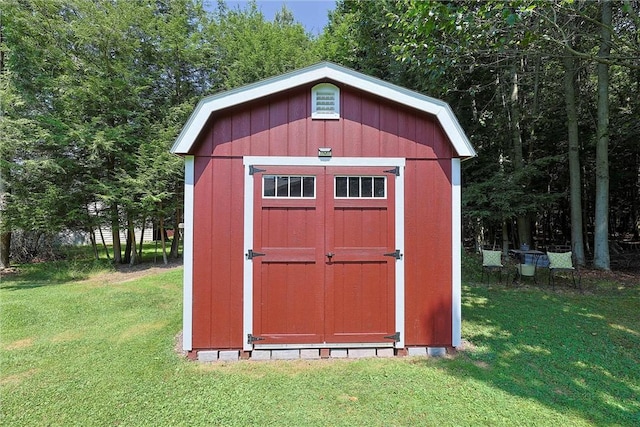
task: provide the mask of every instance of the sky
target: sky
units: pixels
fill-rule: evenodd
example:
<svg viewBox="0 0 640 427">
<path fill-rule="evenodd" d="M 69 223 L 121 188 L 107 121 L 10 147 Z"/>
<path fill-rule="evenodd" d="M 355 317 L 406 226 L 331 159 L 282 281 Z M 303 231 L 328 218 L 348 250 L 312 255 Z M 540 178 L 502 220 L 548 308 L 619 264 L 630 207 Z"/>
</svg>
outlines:
<svg viewBox="0 0 640 427">
<path fill-rule="evenodd" d="M 283 3 L 292 12 L 296 21 L 301 23 L 309 33 L 316 35 L 320 34 L 328 21 L 328 11 L 335 9 L 335 0 L 258 0 L 257 3 L 265 18 L 270 21 L 274 19 L 276 12 L 281 10 Z M 226 0 L 227 5 L 231 8 L 237 8 L 235 7 L 245 8 L 248 2 L 247 0 Z"/>
</svg>

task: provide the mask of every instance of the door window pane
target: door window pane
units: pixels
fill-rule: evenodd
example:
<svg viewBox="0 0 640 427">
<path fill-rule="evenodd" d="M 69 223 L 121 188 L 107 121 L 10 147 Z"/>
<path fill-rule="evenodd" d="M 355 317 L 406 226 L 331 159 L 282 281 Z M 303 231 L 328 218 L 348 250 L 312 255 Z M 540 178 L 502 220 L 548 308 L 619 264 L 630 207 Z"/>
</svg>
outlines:
<svg viewBox="0 0 640 427">
<path fill-rule="evenodd" d="M 374 197 L 378 198 L 382 198 L 386 197 L 385 190 L 385 178 L 383 177 L 377 177 L 375 178 L 374 179 Z"/>
<path fill-rule="evenodd" d="M 360 177 L 349 177 L 349 187 L 348 194 L 350 198 L 356 198 L 360 197 Z"/>
<path fill-rule="evenodd" d="M 373 178 L 371 177 L 362 177 L 361 182 L 361 197 L 372 197 L 373 195 Z"/>
<path fill-rule="evenodd" d="M 277 179 L 277 196 L 280 197 L 289 197 L 289 177 L 287 176 L 278 176 Z"/>
<path fill-rule="evenodd" d="M 301 197 L 302 195 L 302 177 L 297 176 L 293 176 L 291 177 L 290 178 L 290 191 L 289 196 L 292 197 Z"/>
<path fill-rule="evenodd" d="M 275 197 L 275 185 L 276 177 L 274 176 L 264 176 L 263 179 L 263 193 L 264 197 Z"/>
<path fill-rule="evenodd" d="M 347 177 L 335 177 L 335 197 L 338 198 L 342 198 L 347 197 L 347 188 L 348 184 Z"/>
<path fill-rule="evenodd" d="M 307 198 L 311 198 L 315 197 L 315 177 L 303 177 L 303 197 Z"/>
</svg>

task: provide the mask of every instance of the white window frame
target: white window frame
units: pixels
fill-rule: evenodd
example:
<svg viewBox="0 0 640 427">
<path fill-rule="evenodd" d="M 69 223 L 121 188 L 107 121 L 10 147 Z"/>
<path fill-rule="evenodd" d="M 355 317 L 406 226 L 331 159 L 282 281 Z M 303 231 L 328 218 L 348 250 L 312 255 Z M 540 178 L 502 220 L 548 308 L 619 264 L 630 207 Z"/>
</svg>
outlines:
<svg viewBox="0 0 640 427">
<path fill-rule="evenodd" d="M 316 199 L 317 189 L 316 187 L 317 183 L 316 177 L 312 175 L 297 175 L 293 174 L 289 175 L 275 174 L 264 174 L 262 178 L 263 178 L 263 184 L 262 198 L 266 200 L 284 199 L 291 200 L 312 200 Z M 290 178 L 313 178 L 313 197 L 295 196 L 277 196 L 277 185 L 276 183 L 275 194 L 274 196 L 267 196 L 264 191 L 265 187 L 265 177 L 275 177 L 277 183 L 277 178 L 281 177 L 285 177 L 289 178 L 288 189 L 290 193 L 291 185 Z M 302 188 L 301 194 L 303 194 L 304 188 Z M 300 185 L 303 185 L 302 181 Z"/>
<path fill-rule="evenodd" d="M 363 175 L 334 175 L 333 190 L 333 195 L 334 199 L 339 200 L 386 200 L 388 192 L 387 183 L 387 176 Z M 337 190 L 336 181 L 337 178 L 359 178 L 360 187 L 359 191 L 361 194 L 362 188 L 362 182 L 361 178 L 384 178 L 384 196 L 382 197 L 367 196 L 365 197 L 361 196 L 355 197 L 347 195 L 348 196 L 337 196 L 336 194 Z M 349 194 L 349 184 L 347 184 L 347 194 Z M 374 187 L 372 187 L 372 195 L 373 193 Z"/>
</svg>

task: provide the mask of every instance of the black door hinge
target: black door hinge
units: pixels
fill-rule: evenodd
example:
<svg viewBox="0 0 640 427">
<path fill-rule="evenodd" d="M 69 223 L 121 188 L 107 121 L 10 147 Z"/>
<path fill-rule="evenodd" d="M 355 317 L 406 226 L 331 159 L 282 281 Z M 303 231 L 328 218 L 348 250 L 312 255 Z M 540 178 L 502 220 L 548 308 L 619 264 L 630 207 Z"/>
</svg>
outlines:
<svg viewBox="0 0 640 427">
<path fill-rule="evenodd" d="M 246 255 L 247 259 L 250 260 L 256 257 L 262 256 L 266 256 L 266 254 L 264 253 L 255 252 L 251 249 L 249 249 L 247 254 Z"/>
<path fill-rule="evenodd" d="M 395 250 L 395 251 L 391 253 L 386 253 L 382 255 L 386 256 L 393 257 L 397 260 L 400 260 L 402 257 L 402 253 L 401 255 L 400 250 Z"/>
<path fill-rule="evenodd" d="M 394 168 L 389 170 L 385 170 L 382 172 L 387 173 L 391 173 L 397 176 L 400 176 L 400 168 L 401 167 L 397 166 Z"/>
<path fill-rule="evenodd" d="M 387 336 L 384 336 L 384 339 L 389 339 L 394 341 L 395 342 L 399 342 L 400 340 L 400 332 L 396 332 L 395 334 Z"/>
<path fill-rule="evenodd" d="M 266 340 L 264 339 L 266 338 L 254 336 L 252 334 L 248 334 L 247 337 L 247 342 L 248 344 L 252 344 L 256 341 Z"/>
<path fill-rule="evenodd" d="M 253 175 L 256 173 L 262 172 L 266 172 L 266 170 L 257 168 L 255 166 L 251 165 L 249 167 L 249 175 Z"/>
</svg>

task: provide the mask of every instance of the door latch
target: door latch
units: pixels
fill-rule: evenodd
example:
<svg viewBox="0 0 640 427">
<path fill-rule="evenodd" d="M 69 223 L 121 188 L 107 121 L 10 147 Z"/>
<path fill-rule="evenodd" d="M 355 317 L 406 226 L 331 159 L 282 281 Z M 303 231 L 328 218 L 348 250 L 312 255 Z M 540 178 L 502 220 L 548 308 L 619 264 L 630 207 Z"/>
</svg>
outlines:
<svg viewBox="0 0 640 427">
<path fill-rule="evenodd" d="M 402 257 L 402 255 L 398 249 L 393 252 L 389 253 L 382 254 L 385 256 L 387 256 L 395 258 L 396 260 L 400 260 Z"/>
</svg>

